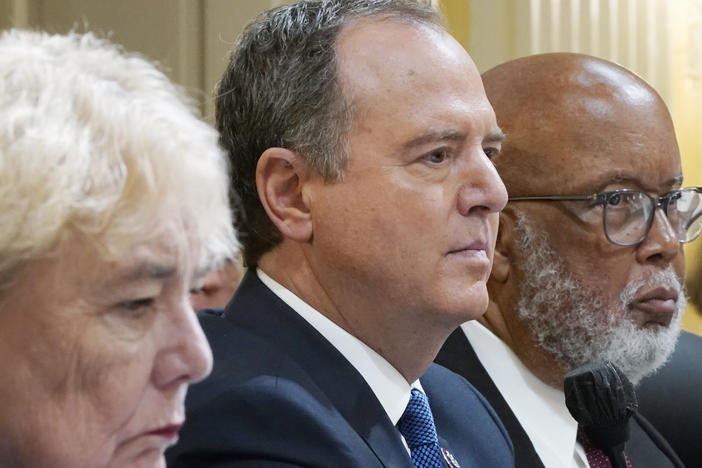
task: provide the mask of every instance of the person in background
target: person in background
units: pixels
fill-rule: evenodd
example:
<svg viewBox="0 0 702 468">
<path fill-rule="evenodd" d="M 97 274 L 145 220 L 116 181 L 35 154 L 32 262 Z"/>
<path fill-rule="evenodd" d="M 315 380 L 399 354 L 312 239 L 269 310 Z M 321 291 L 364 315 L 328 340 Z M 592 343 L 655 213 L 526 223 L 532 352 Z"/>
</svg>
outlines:
<svg viewBox="0 0 702 468">
<path fill-rule="evenodd" d="M 561 53 L 537 55 L 510 61 L 483 74 L 486 93 L 508 138 L 494 163 L 509 192 L 509 202 L 501 215 L 493 269 L 489 281 L 490 305 L 482 319 L 464 324 L 450 336 L 436 361 L 470 378 L 496 409 L 514 441 L 517 466 L 559 468 L 597 466 L 598 451 L 578 434 L 578 425 L 565 406 L 563 387 L 565 373 L 592 361 L 611 360 L 634 383 L 661 366 L 674 349 L 686 301 L 682 281 L 684 270 L 682 243 L 694 240 L 700 234 L 700 188 L 682 188 L 681 161 L 671 118 L 662 98 L 644 81 L 616 64 L 585 55 Z M 643 418 L 637 416 L 630 421 L 631 437 L 625 450 L 633 468 L 681 466 L 673 452 Z"/>
<path fill-rule="evenodd" d="M 226 259 L 218 269 L 208 272 L 205 276 L 202 283 L 202 287 L 195 290 L 191 293 L 191 302 L 195 311 L 208 308 L 223 308 L 231 298 L 242 277 L 242 270 L 240 259 Z"/>
<path fill-rule="evenodd" d="M 488 302 L 486 284 L 489 274 L 499 211 L 506 202 L 506 193 L 490 159 L 499 151 L 502 138 L 476 68 L 466 51 L 446 32 L 433 9 L 408 0 L 306 0 L 265 12 L 245 29 L 217 91 L 217 125 L 231 161 L 236 199 L 237 226 L 248 271 L 226 309 L 201 313 L 201 322 L 213 347 L 214 371 L 210 378 L 193 389 L 187 400 L 188 418 L 179 443 L 167 452 L 170 467 L 299 466 L 362 467 L 513 466 L 511 443 L 494 412 L 466 380 L 431 363 L 444 340 L 461 322 L 481 316 Z"/>
<path fill-rule="evenodd" d="M 217 142 L 217 132 L 194 116 L 189 99 L 149 62 L 91 34 L 52 35 L 11 29 L 0 34 L 0 355 L 4 356 L 0 384 L 0 464 L 4 468 L 27 467 L 78 468 L 127 467 L 165 467 L 163 451 L 174 442 L 184 419 L 184 400 L 188 385 L 205 377 L 211 369 L 211 352 L 189 302 L 189 290 L 198 288 L 206 270 L 217 267 L 212 261 L 232 255 L 235 242 L 228 201 L 227 163 Z"/>
</svg>

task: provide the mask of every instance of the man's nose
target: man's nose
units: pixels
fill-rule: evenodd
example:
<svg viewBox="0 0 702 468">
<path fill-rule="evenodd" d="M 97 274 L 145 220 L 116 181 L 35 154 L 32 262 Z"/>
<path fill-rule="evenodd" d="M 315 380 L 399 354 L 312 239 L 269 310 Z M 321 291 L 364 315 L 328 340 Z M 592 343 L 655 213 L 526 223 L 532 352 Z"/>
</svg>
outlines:
<svg viewBox="0 0 702 468">
<path fill-rule="evenodd" d="M 506 189 L 493 164 L 481 148 L 474 150 L 470 159 L 472 163 L 465 166 L 461 175 L 463 180 L 458 199 L 458 210 L 464 217 L 477 210 L 483 211 L 487 213 L 495 213 L 501 211 L 506 205 L 508 196 Z"/>
<path fill-rule="evenodd" d="M 637 248 L 637 260 L 641 263 L 654 263 L 664 267 L 672 261 L 681 252 L 681 244 L 678 238 L 678 233 L 676 232 L 662 209 L 657 208 L 654 212 L 654 218 L 650 229 L 643 241 Z"/>
</svg>

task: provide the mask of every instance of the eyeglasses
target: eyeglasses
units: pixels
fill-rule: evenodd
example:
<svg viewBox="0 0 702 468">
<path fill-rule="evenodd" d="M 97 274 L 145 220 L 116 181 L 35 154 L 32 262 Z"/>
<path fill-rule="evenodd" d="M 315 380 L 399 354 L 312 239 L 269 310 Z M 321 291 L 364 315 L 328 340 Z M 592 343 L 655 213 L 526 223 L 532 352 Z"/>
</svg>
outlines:
<svg viewBox="0 0 702 468">
<path fill-rule="evenodd" d="M 662 208 L 680 243 L 690 242 L 698 237 L 702 231 L 702 186 L 675 190 L 657 197 L 653 197 L 644 192 L 625 189 L 585 195 L 554 195 L 510 197 L 509 201 L 588 201 L 603 206 L 603 222 L 605 234 L 609 242 L 621 246 L 634 246 L 643 242 L 651 228 L 656 208 Z"/>
</svg>

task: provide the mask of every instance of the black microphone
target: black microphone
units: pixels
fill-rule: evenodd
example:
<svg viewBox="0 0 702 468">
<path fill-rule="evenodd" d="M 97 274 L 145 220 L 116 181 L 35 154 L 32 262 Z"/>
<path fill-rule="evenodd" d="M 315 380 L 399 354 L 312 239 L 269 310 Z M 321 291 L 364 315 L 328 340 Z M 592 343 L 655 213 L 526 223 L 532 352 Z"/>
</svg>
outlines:
<svg viewBox="0 0 702 468">
<path fill-rule="evenodd" d="M 568 373 L 565 378 L 564 385 L 566 405 L 572 416 L 579 424 L 591 442 L 608 456 L 614 468 L 627 468 L 624 447 L 630 436 L 629 421 L 632 414 L 637 411 L 638 404 L 633 385 L 620 370 L 609 361 L 598 361 L 580 367 Z"/>
</svg>

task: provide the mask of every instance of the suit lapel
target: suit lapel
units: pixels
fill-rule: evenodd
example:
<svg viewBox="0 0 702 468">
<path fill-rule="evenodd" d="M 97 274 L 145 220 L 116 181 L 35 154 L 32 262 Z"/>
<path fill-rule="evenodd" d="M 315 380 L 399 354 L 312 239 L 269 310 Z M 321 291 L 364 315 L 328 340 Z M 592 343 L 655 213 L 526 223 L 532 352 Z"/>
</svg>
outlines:
<svg viewBox="0 0 702 468">
<path fill-rule="evenodd" d="M 222 315 L 237 326 L 243 327 L 281 349 L 302 368 L 306 370 L 309 376 L 356 432 L 362 437 L 384 466 L 412 468 L 412 464 L 398 432 L 372 391 L 358 371 L 316 330 L 263 284 L 253 270 L 249 270 L 245 275 L 236 293 Z"/>
<path fill-rule="evenodd" d="M 527 468 L 540 468 L 544 467 L 529 438 L 509 406 L 480 362 L 474 350 L 462 330 L 458 328 L 449 337 L 437 356 L 435 362 L 465 377 L 488 401 L 500 418 L 509 434 L 514 446 L 516 466 Z"/>
<path fill-rule="evenodd" d="M 453 452 L 447 440 L 438 435 L 439 445 L 441 449 L 443 461 L 443 466 L 449 468 L 455 468 L 456 466 L 460 466 L 460 461 L 453 458 Z M 452 464 L 447 461 L 447 457 L 451 458 L 457 461 Z"/>
<path fill-rule="evenodd" d="M 636 412 L 629 421 L 630 433 L 630 438 L 626 445 L 625 451 L 633 467 L 638 468 L 646 467 L 667 468 L 683 468 L 685 466 L 674 451 L 663 437 L 644 416 Z"/>
</svg>

